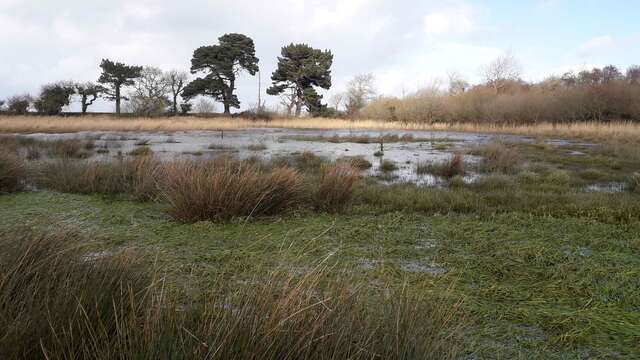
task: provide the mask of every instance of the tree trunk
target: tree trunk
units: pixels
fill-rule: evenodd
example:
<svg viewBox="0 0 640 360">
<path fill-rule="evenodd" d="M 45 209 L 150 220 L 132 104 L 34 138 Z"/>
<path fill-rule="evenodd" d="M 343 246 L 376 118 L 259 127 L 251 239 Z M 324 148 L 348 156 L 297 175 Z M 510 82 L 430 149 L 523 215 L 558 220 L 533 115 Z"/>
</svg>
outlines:
<svg viewBox="0 0 640 360">
<path fill-rule="evenodd" d="M 116 109 L 116 114 L 118 114 L 118 116 L 121 112 L 121 101 L 120 90 L 120 86 L 118 85 L 116 85 L 115 90 Z"/>
<path fill-rule="evenodd" d="M 81 100 L 82 106 L 82 113 L 83 115 L 86 114 L 88 106 L 87 101 L 87 96 L 85 95 L 82 96 L 82 102 Z"/>
<path fill-rule="evenodd" d="M 173 97 L 173 113 L 175 116 L 178 112 L 177 103 L 177 92 Z"/>
</svg>

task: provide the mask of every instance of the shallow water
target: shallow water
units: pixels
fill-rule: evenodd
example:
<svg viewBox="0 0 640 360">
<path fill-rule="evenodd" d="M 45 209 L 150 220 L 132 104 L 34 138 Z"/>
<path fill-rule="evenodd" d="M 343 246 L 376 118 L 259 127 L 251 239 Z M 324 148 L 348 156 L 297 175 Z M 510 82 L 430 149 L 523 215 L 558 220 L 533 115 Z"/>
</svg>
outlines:
<svg viewBox="0 0 640 360">
<path fill-rule="evenodd" d="M 48 140 L 75 138 L 93 140 L 97 148 L 109 151 L 102 154 L 97 154 L 97 158 L 114 157 L 130 152 L 144 142 L 161 158 L 168 159 L 179 157 L 196 157 L 211 158 L 223 153 L 230 153 L 239 158 L 257 157 L 266 160 L 294 155 L 309 151 L 319 156 L 332 160 L 345 156 L 362 156 L 373 164 L 372 168 L 366 171 L 365 175 L 381 175 L 379 168 L 383 160 L 393 161 L 399 169 L 381 176 L 381 182 L 386 183 L 408 182 L 420 185 L 437 186 L 443 185 L 443 180 L 428 174 L 420 175 L 415 172 L 416 164 L 423 162 L 443 162 L 448 160 L 455 151 L 472 147 L 498 137 L 506 141 L 516 141 L 529 142 L 533 140 L 527 137 L 453 132 L 443 132 L 388 130 L 381 131 L 363 130 L 329 130 L 269 129 L 260 128 L 228 131 L 188 131 L 167 133 L 163 132 L 82 132 L 62 134 L 32 134 L 27 136 Z M 306 137 L 361 136 L 378 137 L 382 135 L 395 135 L 400 136 L 408 134 L 418 141 L 392 142 L 384 144 L 384 156 L 375 158 L 374 153 L 380 150 L 380 143 L 334 143 L 321 139 L 314 141 L 299 138 Z M 467 165 L 476 163 L 481 159 L 477 156 L 465 155 L 463 159 Z M 478 174 L 470 173 L 465 178 L 465 182 L 473 182 L 479 178 Z M 263 145 L 264 150 L 249 149 L 250 145 Z"/>
</svg>

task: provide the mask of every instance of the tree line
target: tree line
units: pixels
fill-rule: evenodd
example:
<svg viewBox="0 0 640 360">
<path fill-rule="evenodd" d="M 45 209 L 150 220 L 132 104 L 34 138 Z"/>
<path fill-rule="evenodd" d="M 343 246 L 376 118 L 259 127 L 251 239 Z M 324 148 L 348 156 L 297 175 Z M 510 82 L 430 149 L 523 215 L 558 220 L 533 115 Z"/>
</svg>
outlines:
<svg viewBox="0 0 640 360">
<path fill-rule="evenodd" d="M 242 72 L 254 76 L 259 72 L 259 60 L 256 56 L 254 41 L 246 35 L 232 33 L 218 37 L 218 44 L 197 48 L 192 55 L 190 73 L 196 77 L 190 81 L 188 72 L 176 70 L 165 72 L 157 67 L 129 65 L 104 58 L 100 64 L 101 74 L 96 82 L 77 83 L 66 81 L 44 85 L 36 99 L 29 95 L 19 95 L 0 102 L 0 107 L 5 105 L 6 111 L 11 114 L 27 114 L 32 107 L 40 114 L 57 115 L 76 98 L 79 102 L 82 114 L 87 113 L 89 107 L 99 98 L 114 101 L 116 114 L 121 114 L 123 101 L 127 101 L 127 110 L 142 115 L 151 115 L 188 113 L 192 108 L 192 100 L 199 96 L 208 97 L 223 104 L 225 114 L 230 115 L 232 108 L 239 109 L 241 104 L 235 92 L 237 78 Z M 330 89 L 333 58 L 331 51 L 315 49 L 306 44 L 291 44 L 282 48 L 277 67 L 271 76 L 272 84 L 266 91 L 269 95 L 280 96 L 287 104 L 287 108 L 298 117 L 305 108 L 312 116 L 323 116 L 328 114 L 328 106 L 322 102 L 323 96 L 318 93 L 317 88 Z"/>
</svg>

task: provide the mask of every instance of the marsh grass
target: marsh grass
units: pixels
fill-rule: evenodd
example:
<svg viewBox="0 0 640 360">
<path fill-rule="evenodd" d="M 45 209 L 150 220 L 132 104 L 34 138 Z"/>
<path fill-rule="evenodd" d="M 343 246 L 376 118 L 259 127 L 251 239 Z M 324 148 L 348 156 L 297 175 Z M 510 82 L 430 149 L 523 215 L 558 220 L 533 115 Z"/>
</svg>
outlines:
<svg viewBox="0 0 640 360">
<path fill-rule="evenodd" d="M 385 173 L 389 173 L 397 170 L 398 169 L 397 165 L 393 161 L 386 159 L 381 161 L 379 168 L 381 172 Z"/>
<path fill-rule="evenodd" d="M 493 142 L 483 145 L 473 150 L 472 153 L 483 157 L 480 163 L 480 170 L 484 172 L 497 172 L 509 174 L 517 172 L 521 159 L 516 150 L 501 141 L 493 141 Z"/>
<path fill-rule="evenodd" d="M 163 182 L 162 198 L 169 204 L 168 213 L 178 221 L 191 222 L 206 220 L 217 221 L 229 219 L 233 217 L 254 217 L 279 214 L 289 209 L 299 201 L 301 193 L 302 177 L 297 171 L 290 168 L 276 168 L 265 172 L 256 166 L 227 159 L 222 159 L 207 162 L 185 161 L 172 162 L 166 165 L 166 178 Z"/>
<path fill-rule="evenodd" d="M 313 197 L 314 208 L 320 211 L 335 212 L 340 211 L 349 206 L 352 200 L 355 186 L 360 178 L 358 171 L 348 163 L 339 163 L 332 165 L 326 165 L 322 167 L 318 184 Z"/>
<path fill-rule="evenodd" d="M 442 163 L 436 163 L 424 162 L 416 164 L 416 173 L 421 175 L 424 174 L 430 174 L 443 177 L 448 179 L 457 176 L 464 176 L 465 172 L 463 158 L 460 153 L 455 153 L 450 160 Z"/>
<path fill-rule="evenodd" d="M 19 191 L 23 189 L 25 179 L 27 175 L 27 169 L 23 160 L 16 154 L 7 150 L 0 149 L 0 193 L 9 193 Z"/>
<path fill-rule="evenodd" d="M 371 162 L 370 162 L 362 156 L 346 156 L 337 159 L 336 162 L 341 163 L 346 163 L 350 165 L 352 167 L 361 171 L 363 171 L 371 168 L 372 166 Z"/>
<path fill-rule="evenodd" d="M 265 144 L 261 143 L 256 143 L 258 144 L 252 144 L 247 147 L 248 149 L 248 150 L 256 152 L 261 151 L 267 150 L 267 146 Z"/>
<path fill-rule="evenodd" d="M 164 171 L 161 163 L 151 157 L 142 157 L 137 159 L 121 159 L 113 161 L 99 161 L 93 162 L 65 159 L 43 164 L 37 175 L 37 181 L 41 186 L 58 191 L 69 193 L 110 195 L 127 194 L 141 200 L 154 200 L 158 194 L 158 182 L 163 176 Z"/>
<path fill-rule="evenodd" d="M 627 180 L 627 189 L 631 192 L 640 194 L 640 173 L 635 173 L 631 175 L 630 175 Z"/>
<path fill-rule="evenodd" d="M 146 146 L 140 146 L 127 153 L 131 156 L 149 156 L 153 154 L 153 150 L 150 147 Z"/>
<path fill-rule="evenodd" d="M 94 145 L 92 141 L 85 141 L 78 139 L 59 139 L 61 140 L 56 140 L 40 142 L 40 145 L 46 148 L 49 156 L 61 158 L 86 158 L 90 156 L 91 152 L 94 148 Z"/>
<path fill-rule="evenodd" d="M 249 359 L 369 359 L 378 357 L 388 359 L 453 359 L 460 354 L 462 329 L 465 324 L 458 302 L 446 301 L 447 295 L 429 298 L 409 292 L 406 287 L 395 287 L 390 297 L 358 281 L 350 281 L 347 274 L 337 281 L 326 273 L 327 266 L 319 265 L 305 275 L 295 276 L 277 269 L 257 276 L 251 285 L 236 285 L 231 290 L 223 277 L 213 280 L 197 301 L 186 301 L 175 296 L 161 270 L 146 264 L 129 251 L 105 258 L 89 258 L 78 237 L 67 233 L 36 234 L 29 232 L 0 233 L 0 357 L 7 359 L 74 359 L 79 358 L 106 359 L 120 358 Z"/>
</svg>

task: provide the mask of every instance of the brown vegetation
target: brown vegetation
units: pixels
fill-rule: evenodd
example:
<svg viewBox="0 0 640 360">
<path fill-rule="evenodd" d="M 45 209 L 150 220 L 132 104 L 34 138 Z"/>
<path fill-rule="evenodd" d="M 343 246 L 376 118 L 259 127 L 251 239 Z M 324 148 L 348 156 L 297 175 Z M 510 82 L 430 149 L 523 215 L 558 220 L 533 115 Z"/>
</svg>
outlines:
<svg viewBox="0 0 640 360">
<path fill-rule="evenodd" d="M 302 179 L 298 172 L 289 168 L 277 168 L 267 172 L 260 170 L 257 166 L 226 159 L 209 162 L 181 161 L 166 164 L 166 179 L 163 185 L 162 195 L 169 205 L 169 213 L 178 220 L 188 222 L 207 220 L 216 221 L 238 216 L 258 216 L 278 214 L 288 209 L 300 199 Z"/>
<path fill-rule="evenodd" d="M 228 282 L 221 278 L 210 281 L 208 292 L 195 302 L 184 305 L 167 289 L 170 285 L 157 269 L 148 267 L 129 251 L 113 255 L 98 256 L 85 253 L 76 235 L 66 233 L 36 234 L 28 232 L 0 233 L 0 357 L 4 359 L 111 359 L 115 358 L 272 359 L 368 359 L 376 357 L 388 359 L 418 358 L 423 359 L 452 359 L 459 355 L 462 325 L 459 305 L 412 295 L 406 290 L 393 290 L 392 296 L 386 296 L 366 285 L 347 280 L 334 280 L 319 270 L 298 278 L 279 270 L 255 278 L 251 286 L 238 286 L 228 292 Z"/>
<path fill-rule="evenodd" d="M 26 176 L 26 167 L 22 159 L 14 153 L 4 149 L 0 149 L 0 193 L 8 193 L 18 191 L 22 189 L 25 176 Z"/>
<path fill-rule="evenodd" d="M 318 186 L 314 198 L 314 205 L 317 210 L 324 211 L 335 212 L 343 209 L 350 204 L 355 186 L 360 177 L 357 170 L 350 165 L 345 163 L 338 163 L 334 165 L 325 166 L 322 168 Z"/>
<path fill-rule="evenodd" d="M 441 176 L 448 179 L 457 176 L 463 176 L 465 172 L 464 167 L 463 157 L 460 153 L 456 153 L 449 161 L 442 163 L 421 163 L 417 164 L 416 169 L 416 174 L 430 174 L 434 175 Z"/>
</svg>

